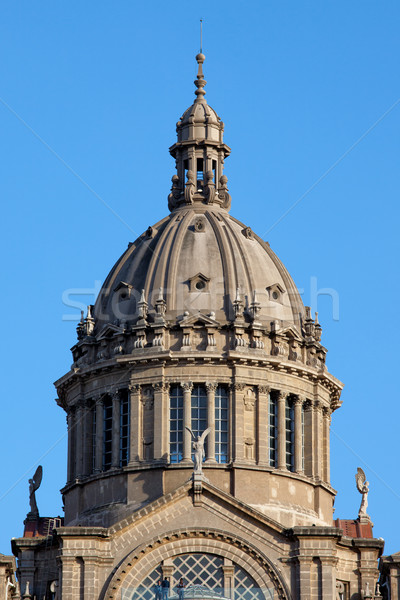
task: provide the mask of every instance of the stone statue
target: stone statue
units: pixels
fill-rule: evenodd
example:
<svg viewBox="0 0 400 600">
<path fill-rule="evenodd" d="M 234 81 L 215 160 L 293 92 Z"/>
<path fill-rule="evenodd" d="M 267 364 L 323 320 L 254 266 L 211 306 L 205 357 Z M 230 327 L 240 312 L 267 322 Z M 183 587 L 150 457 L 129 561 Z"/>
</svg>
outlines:
<svg viewBox="0 0 400 600">
<path fill-rule="evenodd" d="M 194 473 L 202 473 L 202 463 L 205 456 L 204 447 L 205 440 L 207 436 L 210 432 L 212 428 L 207 428 L 202 434 L 196 437 L 190 428 L 186 427 L 191 435 L 193 441 L 192 442 L 194 453 Z"/>
<path fill-rule="evenodd" d="M 368 505 L 368 501 L 369 483 L 366 479 L 366 476 L 362 468 L 358 467 L 357 472 L 355 476 L 356 480 L 356 484 L 358 491 L 362 494 L 362 498 L 358 516 L 360 520 L 369 521 L 370 517 L 367 514 L 366 510 Z"/>
<path fill-rule="evenodd" d="M 39 513 L 36 501 L 35 492 L 37 491 L 41 484 L 43 472 L 43 469 L 41 465 L 39 465 L 34 474 L 32 478 L 33 479 L 29 479 L 29 494 L 30 512 L 28 513 L 28 517 L 35 517 L 35 518 L 39 517 Z"/>
</svg>

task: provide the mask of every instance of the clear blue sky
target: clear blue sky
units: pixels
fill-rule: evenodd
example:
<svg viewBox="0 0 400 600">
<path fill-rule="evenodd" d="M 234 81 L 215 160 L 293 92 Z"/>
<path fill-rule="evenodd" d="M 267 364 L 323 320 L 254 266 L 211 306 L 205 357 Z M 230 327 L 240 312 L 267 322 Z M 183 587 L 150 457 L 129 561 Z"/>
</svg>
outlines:
<svg viewBox="0 0 400 600">
<path fill-rule="evenodd" d="M 265 238 L 285 263 L 309 305 L 313 287 L 333 289 L 339 300 L 339 314 L 334 319 L 331 296 L 319 296 L 313 308 L 319 310 L 330 371 L 345 383 L 342 408 L 334 414 L 332 424 L 332 483 L 338 491 L 335 517 L 356 518 L 360 500 L 354 477 L 358 465 L 364 467 L 370 483 L 369 511 L 375 524 L 374 534 L 387 540 L 386 553 L 400 550 L 400 504 L 398 424 L 400 414 L 398 384 L 398 267 L 400 86 L 399 81 L 399 3 L 392 1 L 211 1 L 196 2 L 77 1 L 0 3 L 0 190 L 2 202 L 2 409 L 1 428 L 0 553 L 10 553 L 9 538 L 21 535 L 28 508 L 28 480 L 39 462 L 44 468 L 44 481 L 36 497 L 42 515 L 61 514 L 60 488 L 66 483 L 66 416 L 56 404 L 53 382 L 69 369 L 75 333 L 77 310 L 63 304 L 63 293 L 72 288 L 93 289 L 103 278 L 130 241 L 167 213 L 167 196 L 175 164 L 167 149 L 175 141 L 175 123 L 192 101 L 200 17 L 204 19 L 204 50 L 208 100 L 225 122 L 225 141 L 233 150 L 225 165 L 232 197 L 232 213 Z M 87 304 L 95 299 L 89 294 L 77 299 Z"/>
</svg>

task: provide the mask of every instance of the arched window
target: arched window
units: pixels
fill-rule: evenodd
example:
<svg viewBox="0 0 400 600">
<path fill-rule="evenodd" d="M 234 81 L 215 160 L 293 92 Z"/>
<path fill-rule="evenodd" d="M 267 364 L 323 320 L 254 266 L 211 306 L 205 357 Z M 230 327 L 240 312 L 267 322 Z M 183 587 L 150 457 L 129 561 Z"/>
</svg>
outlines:
<svg viewBox="0 0 400 600">
<path fill-rule="evenodd" d="M 229 407 L 229 397 L 227 389 L 218 385 L 215 396 L 215 458 L 218 463 L 228 463 L 228 429 Z"/>
<path fill-rule="evenodd" d="M 182 460 L 183 454 L 183 395 L 182 388 L 178 385 L 173 385 L 170 390 L 170 463 L 178 463 Z"/>
</svg>

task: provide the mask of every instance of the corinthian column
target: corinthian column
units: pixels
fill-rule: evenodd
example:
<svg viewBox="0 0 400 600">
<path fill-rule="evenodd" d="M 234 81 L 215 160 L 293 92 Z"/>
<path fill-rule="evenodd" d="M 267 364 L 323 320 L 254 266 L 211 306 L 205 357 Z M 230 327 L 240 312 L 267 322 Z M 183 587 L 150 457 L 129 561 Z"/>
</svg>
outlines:
<svg viewBox="0 0 400 600">
<path fill-rule="evenodd" d="M 96 428 L 95 451 L 95 473 L 99 473 L 102 471 L 103 463 L 103 417 L 104 419 L 103 397 L 99 395 L 94 398 L 95 402 L 96 418 Z"/>
<path fill-rule="evenodd" d="M 245 388 L 245 383 L 234 383 L 232 387 L 234 393 L 233 404 L 233 429 L 234 451 L 234 462 L 241 462 L 244 457 L 244 405 L 243 392 Z"/>
<path fill-rule="evenodd" d="M 181 386 L 183 389 L 183 428 L 184 426 L 183 435 L 183 461 L 190 463 L 191 461 L 191 437 L 190 432 L 185 428 L 187 427 L 191 428 L 191 394 L 193 387 L 193 382 L 182 382 Z"/>
<path fill-rule="evenodd" d="M 268 454 L 269 427 L 268 416 L 268 403 L 270 390 L 270 386 L 263 386 L 258 386 L 257 411 L 257 464 L 262 465 L 269 465 Z"/>
<path fill-rule="evenodd" d="M 75 478 L 78 479 L 82 478 L 83 474 L 83 432 L 84 410 L 83 401 L 79 401 L 77 405 L 76 411 L 75 432 L 76 430 L 75 447 Z"/>
<path fill-rule="evenodd" d="M 129 386 L 130 402 L 130 454 L 129 465 L 136 464 L 140 461 L 141 451 L 140 441 L 142 437 L 140 423 L 140 404 L 141 386 L 137 384 L 132 384 Z"/>
<path fill-rule="evenodd" d="M 313 475 L 319 481 L 322 477 L 322 444 L 321 446 L 322 438 L 322 431 L 321 433 L 322 425 L 322 407 L 320 402 L 317 400 L 313 402 L 314 420 L 314 471 Z"/>
<path fill-rule="evenodd" d="M 207 452 L 206 463 L 216 463 L 215 454 L 215 392 L 217 388 L 217 384 L 213 382 L 211 383 L 206 383 L 207 395 L 207 425 L 211 430 L 207 438 Z"/>
<path fill-rule="evenodd" d="M 331 413 L 330 408 L 324 406 L 323 411 L 323 434 L 324 448 L 323 455 L 324 461 L 323 478 L 325 482 L 330 483 L 330 433 Z"/>
<path fill-rule="evenodd" d="M 286 470 L 286 400 L 288 393 L 280 391 L 278 398 L 278 437 L 277 468 L 282 470 Z"/>
<path fill-rule="evenodd" d="M 120 464 L 119 458 L 120 442 L 120 396 L 118 390 L 112 394 L 113 401 L 112 410 L 112 463 L 111 468 L 115 469 L 119 468 Z"/>
<path fill-rule="evenodd" d="M 168 397 L 169 385 L 163 382 L 153 384 L 154 396 L 154 422 L 153 426 L 154 436 L 154 459 L 167 462 L 168 452 L 168 441 L 167 437 L 169 416 L 168 415 Z"/>
<path fill-rule="evenodd" d="M 306 400 L 302 397 L 298 396 L 294 398 L 294 468 L 295 472 L 302 474 L 304 472 L 303 461 L 303 437 L 302 416 L 302 412 L 303 402 Z"/>
<path fill-rule="evenodd" d="M 67 419 L 68 441 L 68 458 L 67 481 L 70 482 L 74 479 L 75 467 L 73 463 L 74 459 L 74 449 L 75 427 L 75 409 L 72 407 L 70 407 L 67 414 Z"/>
</svg>

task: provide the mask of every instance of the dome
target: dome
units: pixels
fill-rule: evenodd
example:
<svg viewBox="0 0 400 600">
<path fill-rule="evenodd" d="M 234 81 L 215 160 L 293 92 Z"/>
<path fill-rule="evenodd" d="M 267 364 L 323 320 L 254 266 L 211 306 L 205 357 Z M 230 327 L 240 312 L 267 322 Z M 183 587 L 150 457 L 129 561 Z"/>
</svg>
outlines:
<svg viewBox="0 0 400 600">
<path fill-rule="evenodd" d="M 64 489 L 66 524 L 112 524 L 145 504 L 186 484 L 193 468 L 193 483 L 204 467 L 209 483 L 288 527 L 331 522 L 334 491 L 329 482 L 329 418 L 339 404 L 341 385 L 325 368 L 326 349 L 321 345 L 321 326 L 304 305 L 292 279 L 267 242 L 230 214 L 231 199 L 223 164 L 231 149 L 223 141 L 223 123 L 205 101 L 202 67 L 205 55 L 199 54 L 196 99 L 177 124 L 177 142 L 170 148 L 176 167 L 168 200 L 169 215 L 150 227 L 129 246 L 108 274 L 96 302 L 78 324 L 71 371 L 56 382 L 59 402 L 68 414 L 69 439 L 68 480 Z M 193 439 L 203 440 L 200 454 L 193 454 Z"/>
<path fill-rule="evenodd" d="M 200 313 L 224 325 L 239 319 L 249 323 L 256 323 L 269 330 L 278 325 L 280 329 L 291 326 L 300 334 L 304 311 L 304 307 L 293 281 L 285 268 L 266 242 L 220 207 L 197 206 L 179 208 L 145 232 L 129 247 L 112 269 L 103 286 L 95 307 L 96 333 L 107 323 L 133 325 L 142 317 L 140 310 L 145 301 L 148 322 L 156 322 L 158 317 L 157 306 L 160 301 L 165 302 L 165 320 L 170 323 L 179 322 Z"/>
</svg>

